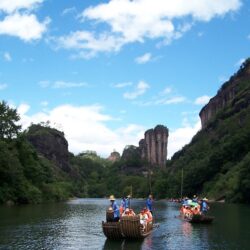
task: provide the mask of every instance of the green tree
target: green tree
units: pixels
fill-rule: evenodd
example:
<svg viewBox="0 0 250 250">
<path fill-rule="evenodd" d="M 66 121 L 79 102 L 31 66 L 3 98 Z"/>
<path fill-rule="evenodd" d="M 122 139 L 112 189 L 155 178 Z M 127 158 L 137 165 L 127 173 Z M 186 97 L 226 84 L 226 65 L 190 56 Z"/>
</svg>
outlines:
<svg viewBox="0 0 250 250">
<path fill-rule="evenodd" d="M 16 109 L 9 107 L 5 101 L 1 101 L 0 104 L 0 139 L 12 139 L 12 138 L 17 136 L 21 128 L 21 126 L 16 124 L 20 119 Z"/>
</svg>

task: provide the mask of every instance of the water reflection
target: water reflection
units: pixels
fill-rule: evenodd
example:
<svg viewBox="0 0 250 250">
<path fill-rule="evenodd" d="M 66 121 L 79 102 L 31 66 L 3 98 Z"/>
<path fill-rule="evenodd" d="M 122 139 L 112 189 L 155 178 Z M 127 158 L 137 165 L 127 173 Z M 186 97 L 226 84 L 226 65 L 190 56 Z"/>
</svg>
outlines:
<svg viewBox="0 0 250 250">
<path fill-rule="evenodd" d="M 144 240 L 126 240 L 126 239 L 119 241 L 112 241 L 107 239 L 105 242 L 103 249 L 104 250 L 136 250 L 141 249 L 143 241 Z"/>
<path fill-rule="evenodd" d="M 192 233 L 192 224 L 191 224 L 188 222 L 183 222 L 181 228 L 182 228 L 182 232 L 185 237 L 189 237 Z"/>
<path fill-rule="evenodd" d="M 163 201 L 155 202 L 154 206 L 155 210 L 155 222 L 159 223 L 159 227 L 154 229 L 151 235 L 140 241 L 131 241 L 127 240 L 117 241 L 110 241 L 106 239 L 102 232 L 101 221 L 105 219 L 105 209 L 109 202 L 103 199 L 78 199 L 66 203 L 34 205 L 11 207 L 12 208 L 0 206 L 0 249 L 6 250 L 19 249 L 48 249 L 69 250 L 73 249 L 108 250 L 155 250 L 162 249 L 166 250 L 179 249 L 193 249 L 197 250 L 204 249 L 249 249 L 250 239 L 249 235 L 250 229 L 250 207 L 241 205 L 212 204 L 211 208 L 211 212 L 216 218 L 213 224 L 209 225 L 193 225 L 178 218 L 179 210 L 179 205 Z M 137 213 L 145 204 L 145 200 L 132 200 L 132 205 Z"/>
</svg>

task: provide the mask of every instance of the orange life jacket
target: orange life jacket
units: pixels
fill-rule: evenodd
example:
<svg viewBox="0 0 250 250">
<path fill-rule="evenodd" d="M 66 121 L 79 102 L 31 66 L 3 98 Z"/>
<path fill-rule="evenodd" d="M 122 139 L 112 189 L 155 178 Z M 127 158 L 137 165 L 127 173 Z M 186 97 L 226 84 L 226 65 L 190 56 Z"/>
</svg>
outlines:
<svg viewBox="0 0 250 250">
<path fill-rule="evenodd" d="M 120 210 L 120 215 L 122 215 L 124 211 L 124 208 L 121 206 L 120 205 L 119 212 Z"/>
</svg>

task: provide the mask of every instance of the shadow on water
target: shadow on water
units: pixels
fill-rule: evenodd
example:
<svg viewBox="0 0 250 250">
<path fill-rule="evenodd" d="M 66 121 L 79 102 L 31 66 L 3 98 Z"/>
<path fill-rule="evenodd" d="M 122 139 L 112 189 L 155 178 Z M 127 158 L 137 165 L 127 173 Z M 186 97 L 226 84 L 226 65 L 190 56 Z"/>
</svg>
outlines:
<svg viewBox="0 0 250 250">
<path fill-rule="evenodd" d="M 112 241 L 107 239 L 105 242 L 104 247 L 103 245 L 103 250 L 136 250 L 141 249 L 143 242 L 143 240 L 126 240 L 126 239 L 118 241 Z"/>
</svg>

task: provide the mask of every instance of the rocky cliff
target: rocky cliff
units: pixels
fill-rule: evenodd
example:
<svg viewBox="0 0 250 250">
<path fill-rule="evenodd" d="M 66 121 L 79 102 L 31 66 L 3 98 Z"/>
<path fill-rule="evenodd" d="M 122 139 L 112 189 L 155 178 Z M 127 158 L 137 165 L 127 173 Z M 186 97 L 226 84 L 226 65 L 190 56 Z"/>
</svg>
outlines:
<svg viewBox="0 0 250 250">
<path fill-rule="evenodd" d="M 139 143 L 139 149 L 141 153 L 141 158 L 146 160 L 152 165 L 156 165 L 162 167 L 166 165 L 167 154 L 168 134 L 169 136 L 168 129 L 168 128 L 162 125 L 158 125 L 153 129 L 147 130 L 144 135 L 144 139 L 142 139 Z"/>
<path fill-rule="evenodd" d="M 212 98 L 207 105 L 203 107 L 203 108 L 200 112 L 200 117 L 202 125 L 202 128 L 205 128 L 216 114 L 232 102 L 235 98 L 237 94 L 241 91 L 241 87 L 240 83 L 249 82 L 250 78 L 250 59 L 249 59 L 245 61 L 245 63 L 241 66 L 240 70 L 225 83 L 223 85 L 215 97 Z M 247 105 L 250 100 L 246 98 L 244 98 L 246 103 L 241 103 L 241 105 Z M 239 109 L 243 108 L 242 107 L 242 106 L 237 108 Z"/>
<path fill-rule="evenodd" d="M 114 162 L 120 160 L 121 156 L 120 156 L 119 152 L 113 151 L 107 159 L 112 162 Z"/>
<path fill-rule="evenodd" d="M 66 139 L 65 138 L 63 133 L 55 129 L 49 127 L 45 127 L 41 125 L 31 125 L 27 133 L 27 138 L 30 143 L 36 148 L 37 152 L 46 158 L 51 161 L 57 166 L 64 171 L 68 172 L 70 171 L 69 158 L 68 143 Z"/>
<path fill-rule="evenodd" d="M 149 165 L 154 166 L 165 167 L 166 163 L 167 155 L 168 134 L 168 128 L 162 125 L 157 125 L 154 129 L 150 129 L 145 132 L 144 137 L 144 138 L 139 141 L 139 147 L 138 147 L 131 145 L 126 147 L 123 152 L 121 159 L 128 162 L 132 159 L 136 160 L 137 164 L 135 165 L 139 165 L 141 164 L 140 168 L 142 169 L 146 169 L 145 162 L 151 163 Z"/>
</svg>

